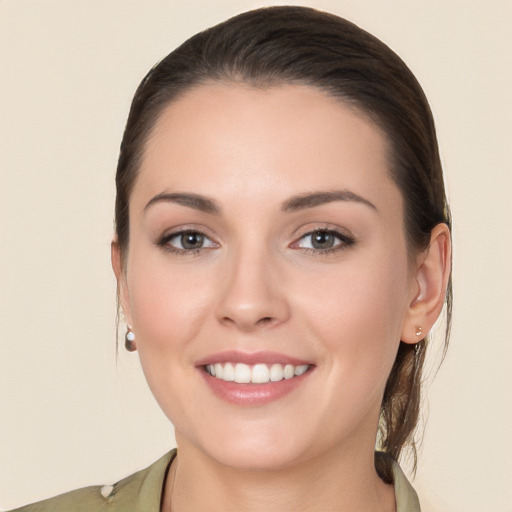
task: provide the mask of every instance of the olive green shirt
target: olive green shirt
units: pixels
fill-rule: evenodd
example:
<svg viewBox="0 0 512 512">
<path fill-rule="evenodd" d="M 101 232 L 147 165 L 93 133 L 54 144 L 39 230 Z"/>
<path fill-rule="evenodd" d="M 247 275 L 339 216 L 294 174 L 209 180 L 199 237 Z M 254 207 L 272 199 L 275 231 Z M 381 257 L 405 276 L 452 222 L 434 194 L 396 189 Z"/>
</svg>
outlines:
<svg viewBox="0 0 512 512">
<path fill-rule="evenodd" d="M 162 493 L 168 468 L 176 455 L 176 450 L 174 449 L 147 468 L 128 477 L 113 485 L 87 487 L 69 492 L 52 498 L 17 509 L 10 512 L 99 512 L 103 511 L 116 512 L 160 512 Z M 420 512 L 418 497 L 397 463 L 393 462 L 394 485 L 397 507 L 396 512 Z"/>
</svg>

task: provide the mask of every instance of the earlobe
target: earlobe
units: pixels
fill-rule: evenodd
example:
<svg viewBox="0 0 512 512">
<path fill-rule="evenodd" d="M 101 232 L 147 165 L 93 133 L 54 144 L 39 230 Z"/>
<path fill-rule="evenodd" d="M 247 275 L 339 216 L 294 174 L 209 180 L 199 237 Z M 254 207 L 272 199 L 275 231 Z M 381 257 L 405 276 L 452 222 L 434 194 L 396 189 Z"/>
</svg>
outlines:
<svg viewBox="0 0 512 512">
<path fill-rule="evenodd" d="M 427 249 L 419 256 L 415 276 L 416 283 L 415 294 L 410 303 L 403 326 L 401 340 L 406 343 L 414 344 L 422 340 L 428 334 L 441 312 L 443 307 L 451 269 L 451 239 L 448 225 L 444 224 L 439 224 L 432 230 L 430 243 Z"/>
<path fill-rule="evenodd" d="M 119 303 L 121 306 L 126 323 L 131 325 L 131 314 L 129 304 L 128 290 L 127 289 L 125 272 L 122 263 L 121 250 L 117 240 L 113 240 L 111 244 L 111 260 L 112 266 L 117 282 L 117 294 Z"/>
</svg>

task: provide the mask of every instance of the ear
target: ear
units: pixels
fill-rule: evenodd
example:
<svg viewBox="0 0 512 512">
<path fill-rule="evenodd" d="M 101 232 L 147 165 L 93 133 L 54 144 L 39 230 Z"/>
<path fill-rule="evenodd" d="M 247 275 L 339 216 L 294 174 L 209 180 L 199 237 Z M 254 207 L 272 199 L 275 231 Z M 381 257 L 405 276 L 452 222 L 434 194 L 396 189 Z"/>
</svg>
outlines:
<svg viewBox="0 0 512 512">
<path fill-rule="evenodd" d="M 119 303 L 121 306 L 125 320 L 128 325 L 132 325 L 130 305 L 128 290 L 126 280 L 126 274 L 122 264 L 121 249 L 118 241 L 114 239 L 111 244 L 111 258 L 112 266 L 117 282 L 117 294 Z"/>
<path fill-rule="evenodd" d="M 432 230 L 429 246 L 425 251 L 418 255 L 415 273 L 415 281 L 409 306 L 403 325 L 401 336 L 401 340 L 406 343 L 413 344 L 418 342 L 425 338 L 439 316 L 443 307 L 451 269 L 451 240 L 449 228 L 443 223 L 438 225 Z"/>
</svg>

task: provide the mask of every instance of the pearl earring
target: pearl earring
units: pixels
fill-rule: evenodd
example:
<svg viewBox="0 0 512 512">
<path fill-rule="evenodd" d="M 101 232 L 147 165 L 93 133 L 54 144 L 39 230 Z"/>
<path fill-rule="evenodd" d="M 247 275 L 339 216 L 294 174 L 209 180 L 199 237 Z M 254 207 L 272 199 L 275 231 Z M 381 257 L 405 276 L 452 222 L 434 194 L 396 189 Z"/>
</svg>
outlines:
<svg viewBox="0 0 512 512">
<path fill-rule="evenodd" d="M 423 332 L 423 330 L 421 326 L 416 326 L 416 333 L 415 331 L 416 336 L 421 336 Z"/>
<path fill-rule="evenodd" d="M 132 352 L 136 350 L 135 341 L 135 335 L 134 333 L 128 325 L 127 327 L 127 331 L 125 335 L 125 347 L 127 351 Z"/>
</svg>

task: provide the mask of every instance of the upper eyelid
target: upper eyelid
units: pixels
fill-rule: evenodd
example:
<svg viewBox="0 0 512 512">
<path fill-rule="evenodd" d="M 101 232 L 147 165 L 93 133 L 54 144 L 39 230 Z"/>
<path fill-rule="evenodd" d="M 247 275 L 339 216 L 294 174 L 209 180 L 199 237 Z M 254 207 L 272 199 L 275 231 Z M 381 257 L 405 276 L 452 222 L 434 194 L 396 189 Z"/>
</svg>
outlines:
<svg viewBox="0 0 512 512">
<path fill-rule="evenodd" d="M 184 234 L 195 233 L 199 234 L 210 241 L 217 245 L 220 245 L 214 238 L 203 231 L 196 229 L 181 229 L 176 231 L 172 231 L 159 237 L 158 242 L 160 244 L 166 244 L 171 240 Z"/>
<path fill-rule="evenodd" d="M 295 230 L 288 245 L 294 245 L 301 239 L 316 232 L 321 231 L 332 233 L 337 236 L 343 241 L 356 241 L 355 237 L 350 230 L 339 226 L 328 223 L 312 223 Z M 219 236 L 211 234 L 210 230 L 203 227 L 191 225 L 182 225 L 182 226 L 171 228 L 164 231 L 164 233 L 156 236 L 154 241 L 159 245 L 164 244 L 174 237 L 178 236 L 185 233 L 198 233 L 218 245 L 224 245 Z"/>
<path fill-rule="evenodd" d="M 331 234 L 340 238 L 349 238 L 349 236 L 337 230 L 329 229 L 314 229 L 312 230 L 307 232 L 300 236 L 299 235 L 299 239 L 301 239 L 307 236 L 310 236 L 320 232 L 321 233 L 326 233 Z"/>
<path fill-rule="evenodd" d="M 347 230 L 340 227 L 330 227 L 322 226 L 324 227 L 313 226 L 310 228 L 306 229 L 301 233 L 296 235 L 290 245 L 291 248 L 296 249 L 300 249 L 306 251 L 312 251 L 316 253 L 324 253 L 337 250 L 354 245 L 357 241 L 354 235 Z M 299 244 L 305 237 L 310 236 L 319 231 L 331 233 L 339 239 L 340 243 L 331 248 L 323 249 L 318 249 L 303 247 L 298 247 Z"/>
<path fill-rule="evenodd" d="M 183 256 L 189 256 L 198 255 L 204 251 L 208 251 L 212 249 L 220 247 L 220 244 L 197 228 L 193 229 L 183 229 L 173 230 L 159 237 L 155 241 L 155 243 L 161 250 Z M 211 242 L 212 245 L 208 245 L 201 247 L 187 249 L 180 247 L 175 247 L 170 241 L 187 233 L 195 233 L 199 234 Z"/>
<path fill-rule="evenodd" d="M 217 237 L 211 234 L 209 230 L 205 228 L 192 225 L 184 225 L 166 229 L 161 232 L 161 234 L 156 234 L 155 237 L 158 241 L 164 238 L 168 239 L 184 233 L 198 233 L 210 239 L 214 240 L 219 237 Z"/>
<path fill-rule="evenodd" d="M 346 228 L 339 226 L 325 223 L 319 224 L 312 223 L 306 226 L 300 228 L 296 231 L 294 235 L 294 239 L 297 240 L 302 237 L 312 234 L 319 231 L 324 231 L 329 232 L 340 235 L 340 237 L 345 238 L 355 239 L 355 238 L 351 231 Z"/>
</svg>

